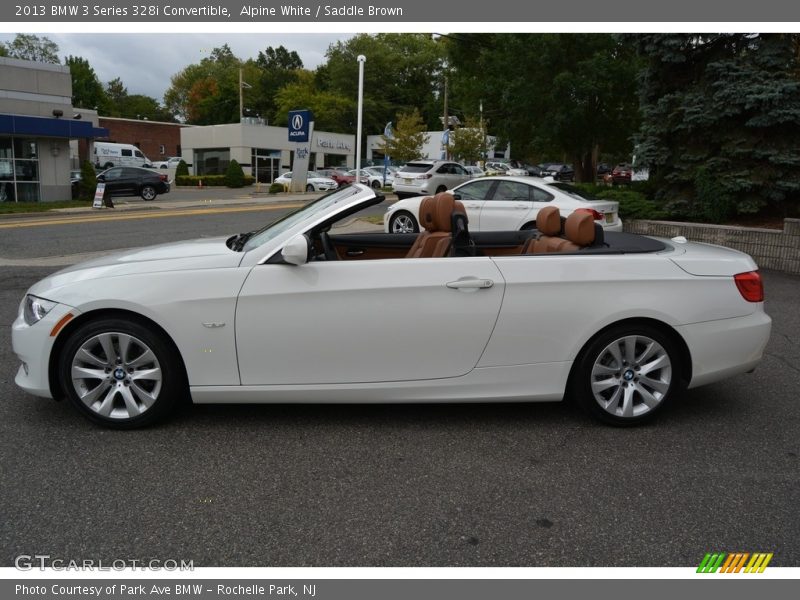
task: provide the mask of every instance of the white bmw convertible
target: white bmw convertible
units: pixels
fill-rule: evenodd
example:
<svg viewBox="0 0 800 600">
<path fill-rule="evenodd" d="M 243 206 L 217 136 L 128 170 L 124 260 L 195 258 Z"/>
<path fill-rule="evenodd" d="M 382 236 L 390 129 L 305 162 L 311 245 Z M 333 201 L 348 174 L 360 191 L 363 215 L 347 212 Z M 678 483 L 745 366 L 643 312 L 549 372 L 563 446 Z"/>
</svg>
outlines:
<svg viewBox="0 0 800 600">
<path fill-rule="evenodd" d="M 562 220 L 556 207 L 540 210 L 534 230 L 470 233 L 464 207 L 447 193 L 420 203 L 421 233 L 337 233 L 334 226 L 384 198 L 366 185 L 353 185 L 330 193 L 258 231 L 224 238 L 180 242 L 120 253 L 67 268 L 36 283 L 25 296 L 13 326 L 13 349 L 21 362 L 15 382 L 32 395 L 68 399 L 80 412 L 97 423 L 122 429 L 146 425 L 164 416 L 187 392 L 195 403 L 556 401 L 571 396 L 597 418 L 616 425 L 636 424 L 653 416 L 685 388 L 707 384 L 753 369 L 761 358 L 772 324 L 764 311 L 761 279 L 751 257 L 722 247 L 603 231 L 590 214 L 577 212 Z"/>
</svg>

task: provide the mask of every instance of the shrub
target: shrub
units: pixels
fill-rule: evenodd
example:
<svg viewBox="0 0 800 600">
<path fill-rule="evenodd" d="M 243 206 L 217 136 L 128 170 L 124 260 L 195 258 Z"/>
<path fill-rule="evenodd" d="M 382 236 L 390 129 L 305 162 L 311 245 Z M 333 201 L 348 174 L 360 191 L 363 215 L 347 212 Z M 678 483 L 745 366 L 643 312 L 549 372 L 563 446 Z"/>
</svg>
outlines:
<svg viewBox="0 0 800 600">
<path fill-rule="evenodd" d="M 189 176 L 189 171 L 187 163 L 183 160 L 181 160 L 178 165 L 176 169 L 175 176 L 176 178 L 182 176 Z"/>
<path fill-rule="evenodd" d="M 622 219 L 663 219 L 669 216 L 660 206 L 646 197 L 642 192 L 634 190 L 627 186 L 623 187 L 610 187 L 593 184 L 577 184 L 578 187 L 599 199 L 619 202 L 619 213 Z"/>
<path fill-rule="evenodd" d="M 236 159 L 232 159 L 229 163 L 225 178 L 225 186 L 233 188 L 240 188 L 244 186 L 244 174 L 243 170 Z"/>
<path fill-rule="evenodd" d="M 81 172 L 81 181 L 79 185 L 80 192 L 78 197 L 81 199 L 89 200 L 93 199 L 96 189 L 97 184 L 96 173 L 94 167 L 90 161 L 86 160 L 82 163 Z"/>
<path fill-rule="evenodd" d="M 268 192 L 269 194 L 273 194 L 280 193 L 286 191 L 286 187 L 282 184 L 278 183 L 272 183 L 269 188 Z"/>
<path fill-rule="evenodd" d="M 176 185 L 181 186 L 198 186 L 201 180 L 204 187 L 209 186 L 215 187 L 227 185 L 227 175 L 203 175 L 199 176 L 195 175 L 185 175 L 183 176 L 176 176 L 175 181 Z M 247 186 L 252 185 L 254 181 L 254 177 L 248 175 L 244 175 L 244 181 L 243 185 Z"/>
</svg>

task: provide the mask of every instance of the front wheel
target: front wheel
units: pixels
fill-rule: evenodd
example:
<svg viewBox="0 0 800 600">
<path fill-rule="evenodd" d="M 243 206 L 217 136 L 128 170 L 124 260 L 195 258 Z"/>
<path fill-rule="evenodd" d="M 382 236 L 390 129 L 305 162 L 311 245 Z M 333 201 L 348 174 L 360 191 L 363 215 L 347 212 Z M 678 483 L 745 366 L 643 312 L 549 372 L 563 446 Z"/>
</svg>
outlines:
<svg viewBox="0 0 800 600">
<path fill-rule="evenodd" d="M 382 186 L 380 181 L 379 180 L 375 180 L 371 183 L 371 187 L 375 190 L 380 190 Z"/>
<path fill-rule="evenodd" d="M 307 184 L 306 188 L 306 192 L 314 192 L 315 190 L 313 185 L 311 184 Z"/>
<path fill-rule="evenodd" d="M 68 338 L 59 359 L 58 370 L 61 387 L 75 407 L 91 421 L 111 428 L 130 429 L 148 425 L 167 415 L 186 392 L 185 378 L 182 366 L 175 352 L 159 333 L 137 322 L 116 318 L 103 318 L 80 325 Z"/>
<path fill-rule="evenodd" d="M 399 211 L 390 218 L 389 227 L 389 231 L 392 233 L 419 233 L 419 227 L 417 221 L 411 213 L 404 211 Z"/>
<path fill-rule="evenodd" d="M 155 199 L 157 195 L 157 193 L 154 187 L 149 185 L 147 185 L 142 187 L 141 192 L 141 197 L 146 201 L 151 201 Z"/>
<path fill-rule="evenodd" d="M 441 185 L 436 188 L 436 194 L 442 193 L 446 191 L 447 189 L 447 187 L 443 185 Z"/>
<path fill-rule="evenodd" d="M 625 325 L 612 328 L 593 339 L 580 355 L 571 379 L 571 394 L 584 409 L 595 418 L 606 423 L 619 426 L 636 425 L 653 418 L 679 391 L 682 386 L 682 374 L 678 350 L 672 338 L 656 328 L 648 325 Z"/>
</svg>

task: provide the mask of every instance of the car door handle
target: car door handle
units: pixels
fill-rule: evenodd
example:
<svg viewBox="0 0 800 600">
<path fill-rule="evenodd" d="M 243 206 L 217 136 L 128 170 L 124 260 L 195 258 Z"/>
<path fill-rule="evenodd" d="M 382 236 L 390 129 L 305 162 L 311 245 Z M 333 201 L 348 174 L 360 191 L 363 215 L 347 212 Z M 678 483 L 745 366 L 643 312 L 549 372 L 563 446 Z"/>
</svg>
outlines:
<svg viewBox="0 0 800 600">
<path fill-rule="evenodd" d="M 487 289 L 492 287 L 494 283 L 491 279 L 480 279 L 472 277 L 467 278 L 464 278 L 454 281 L 446 283 L 446 287 L 453 289 L 465 289 L 470 290 Z"/>
<path fill-rule="evenodd" d="M 476 209 L 480 208 L 480 205 L 478 204 L 465 204 L 465 208 Z"/>
<path fill-rule="evenodd" d="M 360 256 L 364 254 L 366 250 L 360 249 L 350 249 L 346 251 L 346 256 L 352 256 L 350 257 Z"/>
</svg>

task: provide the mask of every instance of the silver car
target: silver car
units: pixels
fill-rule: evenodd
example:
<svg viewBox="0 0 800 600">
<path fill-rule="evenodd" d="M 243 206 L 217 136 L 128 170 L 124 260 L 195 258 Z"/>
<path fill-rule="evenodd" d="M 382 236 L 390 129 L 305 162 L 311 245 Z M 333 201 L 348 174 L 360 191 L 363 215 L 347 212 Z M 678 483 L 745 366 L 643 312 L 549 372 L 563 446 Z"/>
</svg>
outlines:
<svg viewBox="0 0 800 600">
<path fill-rule="evenodd" d="M 462 165 L 451 161 L 424 159 L 419 159 L 406 164 L 395 175 L 392 186 L 395 193 L 401 198 L 424 195 L 431 195 L 445 191 L 469 180 L 471 176 Z"/>
</svg>

